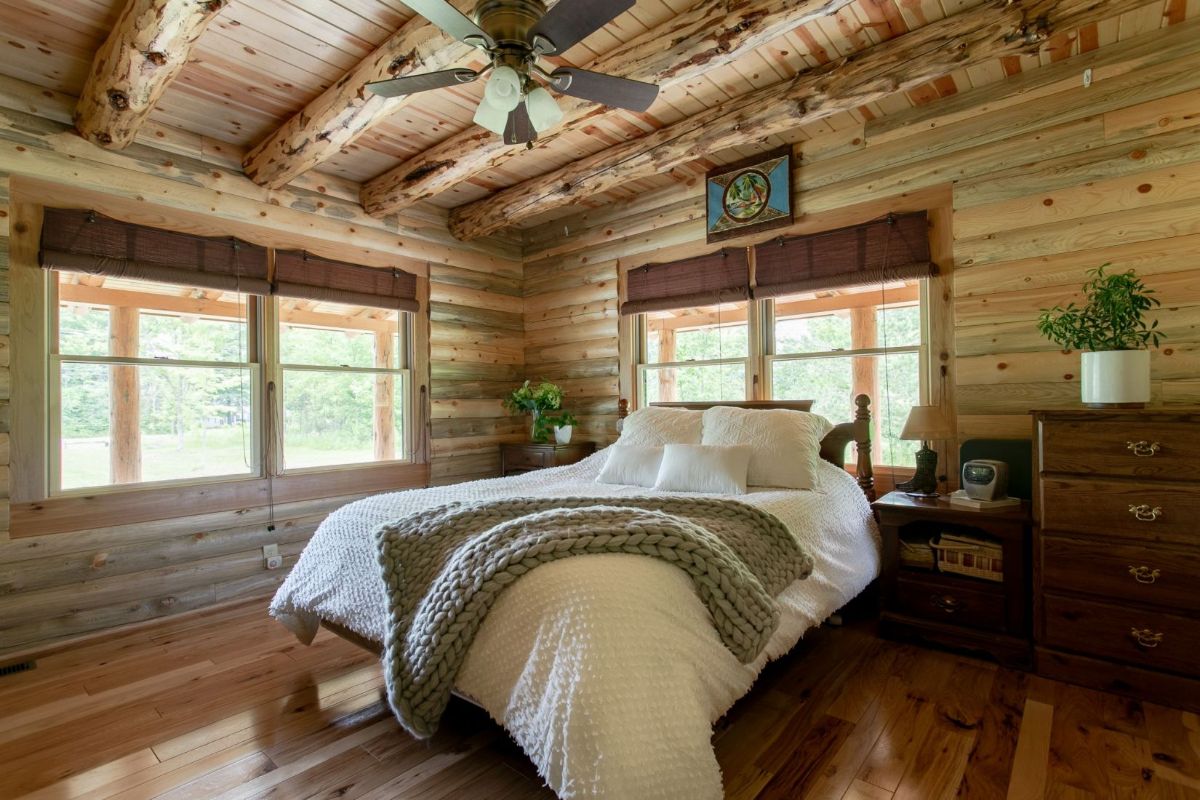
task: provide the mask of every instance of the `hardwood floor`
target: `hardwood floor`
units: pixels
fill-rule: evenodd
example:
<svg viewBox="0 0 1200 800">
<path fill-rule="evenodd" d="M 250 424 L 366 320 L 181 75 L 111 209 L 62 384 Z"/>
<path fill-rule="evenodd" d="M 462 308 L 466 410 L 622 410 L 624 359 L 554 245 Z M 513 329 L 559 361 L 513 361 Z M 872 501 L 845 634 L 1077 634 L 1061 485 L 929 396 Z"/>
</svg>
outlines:
<svg viewBox="0 0 1200 800">
<path fill-rule="evenodd" d="M 326 632 L 305 648 L 266 616 L 261 602 L 203 617 L 167 623 L 45 656 L 34 670 L 0 678 L 0 797 L 65 798 L 472 798 L 553 798 L 518 748 L 480 710 L 456 701 L 432 743 L 418 743 L 400 731 L 381 699 L 382 678 L 374 658 Z M 876 639 L 867 624 L 816 630 L 792 655 L 767 669 L 756 688 L 716 727 L 715 744 L 730 798 L 882 800 L 886 798 L 1200 798 L 1200 720 L 1198 716 L 1025 675 L 976 660 Z"/>
</svg>

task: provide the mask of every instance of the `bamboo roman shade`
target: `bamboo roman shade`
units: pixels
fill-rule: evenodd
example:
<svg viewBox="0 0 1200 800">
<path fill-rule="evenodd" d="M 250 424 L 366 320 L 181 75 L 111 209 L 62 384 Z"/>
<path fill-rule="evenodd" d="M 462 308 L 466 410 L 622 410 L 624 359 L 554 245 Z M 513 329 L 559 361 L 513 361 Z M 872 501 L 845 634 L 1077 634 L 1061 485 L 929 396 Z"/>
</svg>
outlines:
<svg viewBox="0 0 1200 800">
<path fill-rule="evenodd" d="M 885 219 L 816 234 L 772 240 L 755 246 L 755 298 L 765 298 L 801 292 L 915 279 L 937 275 L 937 269 L 930 259 L 928 224 L 925 212 L 889 216 Z"/>
<path fill-rule="evenodd" d="M 379 307 L 414 312 L 420 308 L 416 297 L 416 276 L 398 269 L 381 269 L 332 260 L 299 251 L 276 251 L 274 293 L 280 296 L 346 304 Z"/>
<path fill-rule="evenodd" d="M 685 308 L 749 299 L 749 283 L 748 258 L 745 247 L 720 251 L 680 261 L 647 265 L 631 270 L 627 276 L 627 296 L 619 311 L 624 315 Z"/>
<path fill-rule="evenodd" d="M 267 252 L 265 248 L 230 237 L 207 237 L 158 229 L 119 221 L 90 211 L 46 208 L 44 212 L 39 263 L 43 268 L 105 276 L 129 278 L 219 290 L 265 295 L 269 293 Z"/>
</svg>

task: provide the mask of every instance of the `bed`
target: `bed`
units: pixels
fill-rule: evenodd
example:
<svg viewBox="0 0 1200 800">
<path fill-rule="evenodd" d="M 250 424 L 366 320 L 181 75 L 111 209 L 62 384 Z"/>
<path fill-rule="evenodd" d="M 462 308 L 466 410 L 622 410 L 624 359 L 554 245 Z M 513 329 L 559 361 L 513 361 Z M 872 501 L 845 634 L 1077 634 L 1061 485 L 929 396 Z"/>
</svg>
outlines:
<svg viewBox="0 0 1200 800">
<path fill-rule="evenodd" d="M 721 775 L 711 744 L 712 724 L 746 693 L 765 664 L 791 650 L 807 630 L 817 626 L 860 593 L 879 573 L 879 542 L 868 500 L 872 491 L 867 397 L 859 396 L 854 421 L 837 426 L 822 440 L 819 485 L 814 491 L 756 489 L 738 499 L 777 515 L 809 550 L 815 563 L 809 579 L 794 582 L 778 596 L 782 623 L 756 661 L 743 665 L 724 646 L 685 572 L 659 560 L 626 554 L 602 554 L 551 562 L 531 571 L 500 595 L 479 630 L 454 684 L 456 694 L 482 707 L 513 736 L 560 798 L 721 798 Z M 323 627 L 378 653 L 387 625 L 386 601 L 374 550 L 373 529 L 399 517 L 455 500 L 485 500 L 516 496 L 625 496 L 653 494 L 652 490 L 594 482 L 608 454 L 603 450 L 576 464 L 512 477 L 370 497 L 338 509 L 322 524 L 271 604 L 271 614 L 306 643 Z M 748 408 L 808 409 L 806 403 L 721 403 Z M 847 446 L 858 444 L 857 475 L 845 470 Z"/>
</svg>

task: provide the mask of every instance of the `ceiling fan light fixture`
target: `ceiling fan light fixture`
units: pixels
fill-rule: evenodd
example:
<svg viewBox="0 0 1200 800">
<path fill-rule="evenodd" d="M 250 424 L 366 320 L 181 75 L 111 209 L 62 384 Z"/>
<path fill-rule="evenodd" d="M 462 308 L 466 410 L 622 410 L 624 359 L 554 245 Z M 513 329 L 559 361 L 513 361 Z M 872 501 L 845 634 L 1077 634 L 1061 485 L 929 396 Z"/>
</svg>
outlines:
<svg viewBox="0 0 1200 800">
<path fill-rule="evenodd" d="M 509 66 L 500 66 L 495 68 L 485 87 L 484 97 L 487 103 L 506 114 L 516 108 L 521 100 L 521 77 L 516 70 Z"/>
<path fill-rule="evenodd" d="M 503 136 L 508 119 L 509 111 L 498 108 L 491 103 L 485 97 L 478 105 L 473 121 L 482 127 L 498 135 Z"/>
<path fill-rule="evenodd" d="M 541 86 L 530 91 L 526 98 L 526 104 L 531 124 L 538 133 L 542 132 L 554 127 L 560 123 L 563 117 L 563 113 L 559 105 L 549 91 Z"/>
</svg>

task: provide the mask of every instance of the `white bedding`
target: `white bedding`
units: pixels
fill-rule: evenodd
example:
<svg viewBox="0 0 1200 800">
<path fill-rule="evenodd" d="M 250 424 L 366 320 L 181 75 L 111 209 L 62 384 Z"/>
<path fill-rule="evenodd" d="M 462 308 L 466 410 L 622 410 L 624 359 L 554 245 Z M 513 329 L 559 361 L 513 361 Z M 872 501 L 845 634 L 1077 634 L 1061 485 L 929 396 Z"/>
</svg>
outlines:
<svg viewBox="0 0 1200 800">
<path fill-rule="evenodd" d="M 479 631 L 456 683 L 456 690 L 484 708 L 507 729 L 561 798 L 684 798 L 702 800 L 722 798 L 721 777 L 711 744 L 711 725 L 748 690 L 765 663 L 789 651 L 802 635 L 862 591 L 879 572 L 879 536 L 866 501 L 851 475 L 821 461 L 817 490 L 754 490 L 737 498 L 776 514 L 812 554 L 816 567 L 808 580 L 795 582 L 780 595 L 782 625 L 754 664 L 741 664 L 723 645 L 687 574 L 663 561 L 631 555 L 606 554 L 555 561 L 533 570 L 500 596 Z M 272 602 L 271 613 L 304 641 L 311 641 L 322 617 L 378 642 L 383 639 L 386 609 L 371 533 L 378 525 L 418 510 L 454 500 L 480 500 L 508 496 L 608 496 L 654 494 L 652 489 L 594 483 L 608 453 L 602 451 L 575 465 L 506 478 L 369 497 L 336 511 L 322 524 Z"/>
</svg>

